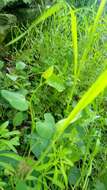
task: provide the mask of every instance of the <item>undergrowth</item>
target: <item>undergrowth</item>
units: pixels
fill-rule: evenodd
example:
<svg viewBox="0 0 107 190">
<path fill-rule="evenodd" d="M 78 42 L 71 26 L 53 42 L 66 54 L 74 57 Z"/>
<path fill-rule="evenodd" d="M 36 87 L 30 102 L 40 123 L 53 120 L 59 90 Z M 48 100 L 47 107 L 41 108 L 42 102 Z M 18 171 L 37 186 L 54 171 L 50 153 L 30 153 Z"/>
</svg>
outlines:
<svg viewBox="0 0 107 190">
<path fill-rule="evenodd" d="M 102 0 L 98 11 L 95 3 L 92 7 L 88 7 L 75 8 L 64 2 L 58 3 L 48 9 L 29 26 L 20 28 L 17 26 L 12 34 L 12 40 L 6 45 L 7 53 L 1 57 L 0 66 L 0 84 L 1 88 L 0 95 L 0 116 L 1 120 L 0 141 L 1 146 L 0 151 L 0 188 L 4 190 L 36 190 L 57 190 L 61 189 L 84 190 L 107 190 L 107 140 L 106 136 L 107 130 L 106 128 L 107 124 L 107 91 L 105 88 L 107 85 L 107 21 L 107 15 L 104 9 L 106 1 Z"/>
</svg>

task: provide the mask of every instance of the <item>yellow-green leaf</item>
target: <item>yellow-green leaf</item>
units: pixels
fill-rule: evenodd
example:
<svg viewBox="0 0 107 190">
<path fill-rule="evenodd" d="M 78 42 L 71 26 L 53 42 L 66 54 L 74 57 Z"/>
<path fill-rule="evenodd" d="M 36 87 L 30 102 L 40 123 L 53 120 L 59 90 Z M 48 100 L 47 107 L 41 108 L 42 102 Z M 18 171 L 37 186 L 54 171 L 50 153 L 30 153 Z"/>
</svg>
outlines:
<svg viewBox="0 0 107 190">
<path fill-rule="evenodd" d="M 52 66 L 48 68 L 42 75 L 42 77 L 46 79 L 47 80 L 53 73 L 54 67 Z"/>
<path fill-rule="evenodd" d="M 75 118 L 76 117 L 77 117 L 80 112 L 95 99 L 99 94 L 100 93 L 102 92 L 107 85 L 107 70 L 105 70 L 99 77 L 96 81 L 83 96 L 81 100 L 80 100 L 76 106 L 69 115 L 64 121 L 63 123 L 62 121 L 62 125 L 60 124 L 61 125 L 57 125 L 57 128 L 60 134 L 64 133 L 63 132 L 68 126 Z"/>
</svg>

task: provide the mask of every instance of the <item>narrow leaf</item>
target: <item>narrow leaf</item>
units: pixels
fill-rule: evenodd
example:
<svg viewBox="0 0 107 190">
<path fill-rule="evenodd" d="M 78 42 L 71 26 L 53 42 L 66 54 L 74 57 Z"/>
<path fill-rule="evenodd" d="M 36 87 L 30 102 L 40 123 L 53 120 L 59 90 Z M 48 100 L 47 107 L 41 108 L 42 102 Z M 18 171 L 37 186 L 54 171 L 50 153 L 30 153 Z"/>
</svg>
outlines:
<svg viewBox="0 0 107 190">
<path fill-rule="evenodd" d="M 28 29 L 19 36 L 13 40 L 9 42 L 6 46 L 8 46 L 15 43 L 25 36 L 27 33 L 31 32 L 31 30 L 39 24 L 44 21 L 49 17 L 53 15 L 65 6 L 65 3 L 57 3 L 48 9 L 44 11 L 45 12 L 41 14 L 31 25 Z"/>
<path fill-rule="evenodd" d="M 102 92 L 107 85 L 107 70 L 105 70 L 96 81 L 89 89 L 84 95 L 81 100 L 80 100 L 76 106 L 66 119 L 65 119 L 63 123 L 62 121 L 62 125 L 59 125 L 58 130 L 61 134 L 74 119 L 81 111 L 95 99 L 99 94 L 100 93 Z"/>
<path fill-rule="evenodd" d="M 78 51 L 77 36 L 77 23 L 76 16 L 74 10 L 71 9 L 71 28 L 72 36 L 73 46 L 74 60 L 74 77 L 76 75 L 77 71 L 78 57 Z"/>
</svg>

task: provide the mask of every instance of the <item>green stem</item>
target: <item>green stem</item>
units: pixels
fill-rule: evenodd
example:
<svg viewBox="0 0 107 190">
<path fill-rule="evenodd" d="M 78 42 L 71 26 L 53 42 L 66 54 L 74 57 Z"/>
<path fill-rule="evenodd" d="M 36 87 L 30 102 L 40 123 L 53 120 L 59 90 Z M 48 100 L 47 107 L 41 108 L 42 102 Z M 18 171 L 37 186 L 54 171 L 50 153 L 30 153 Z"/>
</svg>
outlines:
<svg viewBox="0 0 107 190">
<path fill-rule="evenodd" d="M 30 108 L 31 122 L 31 126 L 32 124 L 31 129 L 31 135 L 32 135 L 36 126 L 35 119 L 35 115 L 33 107 L 33 101 L 34 97 L 37 92 L 45 83 L 45 81 L 43 84 L 42 79 L 42 77 L 39 85 L 33 92 L 30 99 Z M 28 153 L 28 157 L 29 157 L 31 152 L 31 148 L 30 148 Z M 30 145 L 31 145 L 31 139 L 30 141 Z M 31 147 L 32 146 L 30 146 L 30 147 Z"/>
</svg>

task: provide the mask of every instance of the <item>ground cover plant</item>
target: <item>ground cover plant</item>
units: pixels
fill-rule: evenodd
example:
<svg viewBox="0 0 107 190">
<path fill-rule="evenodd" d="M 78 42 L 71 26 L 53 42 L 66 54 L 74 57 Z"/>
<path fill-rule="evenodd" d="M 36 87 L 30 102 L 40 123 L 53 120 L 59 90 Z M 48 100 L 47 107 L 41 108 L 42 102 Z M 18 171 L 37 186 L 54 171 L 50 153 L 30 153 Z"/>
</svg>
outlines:
<svg viewBox="0 0 107 190">
<path fill-rule="evenodd" d="M 55 1 L 50 5 L 45 7 L 42 1 L 40 14 L 33 22 L 27 23 L 19 23 L 11 29 L 11 34 L 1 41 L 0 66 L 0 159 L 0 189 L 3 190 L 61 190 L 107 190 L 107 132 L 107 77 L 107 23 L 106 0 L 102 0 L 99 6 L 97 1 L 64 1 Z"/>
</svg>

